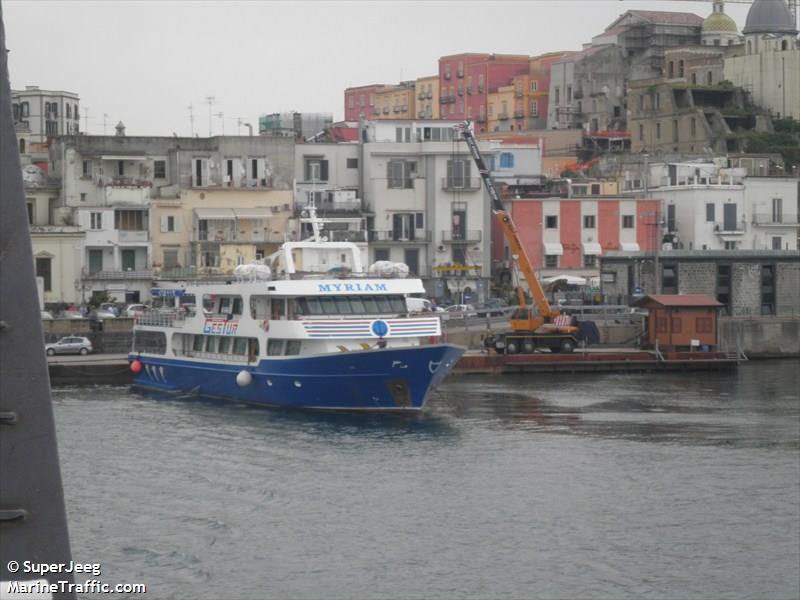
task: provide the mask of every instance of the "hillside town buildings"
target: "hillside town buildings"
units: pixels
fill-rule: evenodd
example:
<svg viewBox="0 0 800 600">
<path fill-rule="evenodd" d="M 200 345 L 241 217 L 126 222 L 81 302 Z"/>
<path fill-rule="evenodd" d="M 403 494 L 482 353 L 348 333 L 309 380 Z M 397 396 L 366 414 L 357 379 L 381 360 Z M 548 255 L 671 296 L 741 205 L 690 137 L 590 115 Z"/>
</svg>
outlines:
<svg viewBox="0 0 800 600">
<path fill-rule="evenodd" d="M 454 125 L 470 120 L 488 166 L 539 275 L 609 276 L 612 262 L 620 269 L 606 288 L 621 295 L 648 283 L 630 274 L 659 253 L 719 254 L 749 252 L 764 256 L 798 251 L 798 165 L 768 146 L 749 152 L 751 136 L 771 134 L 777 121 L 800 116 L 800 66 L 796 24 L 782 0 L 755 0 L 741 34 L 720 0 L 715 0 L 706 19 L 689 13 L 630 10 L 621 15 L 581 49 L 531 56 L 464 52 L 441 57 L 434 74 L 391 84 L 372 84 L 345 89 L 345 120 L 334 124 L 329 113 L 269 113 L 258 119 L 258 135 L 199 138 L 130 136 L 120 122 L 113 136 L 80 134 L 78 94 L 29 88 L 14 92 L 14 108 L 36 264 L 47 303 L 79 302 L 102 293 L 127 302 L 145 301 L 154 282 L 225 276 L 237 265 L 269 257 L 284 240 L 308 237 L 310 208 L 325 220 L 323 236 L 360 245 L 365 263 L 386 260 L 407 263 L 433 299 L 480 302 L 496 293 L 495 285 L 509 278 L 513 259 L 495 223 L 475 165 Z"/>
</svg>

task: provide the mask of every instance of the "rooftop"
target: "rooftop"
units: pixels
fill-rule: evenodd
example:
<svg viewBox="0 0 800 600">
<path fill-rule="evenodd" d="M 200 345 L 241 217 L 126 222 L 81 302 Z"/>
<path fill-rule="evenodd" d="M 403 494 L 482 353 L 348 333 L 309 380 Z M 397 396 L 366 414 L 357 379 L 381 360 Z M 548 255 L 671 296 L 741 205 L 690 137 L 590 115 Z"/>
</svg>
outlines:
<svg viewBox="0 0 800 600">
<path fill-rule="evenodd" d="M 651 301 L 663 306 L 676 307 L 696 307 L 700 306 L 711 307 L 723 307 L 721 303 L 711 297 L 701 294 L 695 294 L 673 295 L 662 294 L 658 295 L 648 295 L 634 303 L 640 305 Z"/>
</svg>

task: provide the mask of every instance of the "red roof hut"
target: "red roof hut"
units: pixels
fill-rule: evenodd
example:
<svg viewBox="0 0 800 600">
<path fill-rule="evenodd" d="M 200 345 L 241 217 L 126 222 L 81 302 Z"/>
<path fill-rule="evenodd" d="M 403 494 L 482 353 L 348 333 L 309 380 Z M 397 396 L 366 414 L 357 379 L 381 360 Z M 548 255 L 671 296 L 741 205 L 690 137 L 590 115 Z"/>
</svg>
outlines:
<svg viewBox="0 0 800 600">
<path fill-rule="evenodd" d="M 711 297 L 699 294 L 689 295 L 649 295 L 637 301 L 635 305 L 649 310 L 645 340 L 648 346 L 655 347 L 657 343 L 660 348 L 667 351 L 674 351 L 705 346 L 714 351 L 718 343 L 717 332 L 717 319 L 719 310 L 723 305 Z"/>
</svg>

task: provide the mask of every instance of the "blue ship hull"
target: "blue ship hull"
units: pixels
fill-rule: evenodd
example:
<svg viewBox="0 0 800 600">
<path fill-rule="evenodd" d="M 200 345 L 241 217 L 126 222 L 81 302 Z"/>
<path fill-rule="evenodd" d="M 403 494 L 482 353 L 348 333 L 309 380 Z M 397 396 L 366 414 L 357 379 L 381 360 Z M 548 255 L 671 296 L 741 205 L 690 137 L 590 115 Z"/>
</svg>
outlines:
<svg viewBox="0 0 800 600">
<path fill-rule="evenodd" d="M 158 356 L 129 354 L 129 361 L 139 359 L 143 368 L 134 378 L 134 386 L 169 392 L 178 392 L 268 406 L 327 410 L 416 412 L 422 410 L 430 389 L 443 380 L 464 352 L 463 347 L 441 344 L 393 349 L 389 348 L 321 355 L 263 359 L 256 365 L 240 365 L 223 362 L 196 361 Z M 242 371 L 250 372 L 252 380 L 248 385 L 237 385 L 237 375 Z"/>
</svg>

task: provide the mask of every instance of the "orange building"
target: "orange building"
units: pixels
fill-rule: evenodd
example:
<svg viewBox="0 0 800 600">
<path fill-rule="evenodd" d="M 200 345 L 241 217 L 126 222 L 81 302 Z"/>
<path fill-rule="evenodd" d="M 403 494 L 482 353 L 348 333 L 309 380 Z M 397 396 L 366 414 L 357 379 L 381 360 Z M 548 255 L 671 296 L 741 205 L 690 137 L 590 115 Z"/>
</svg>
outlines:
<svg viewBox="0 0 800 600">
<path fill-rule="evenodd" d="M 432 76 L 417 78 L 415 88 L 416 94 L 417 118 L 424 119 L 439 119 L 440 114 L 439 107 L 439 78 L 437 74 Z"/>
<path fill-rule="evenodd" d="M 489 92 L 487 103 L 488 105 L 487 132 L 497 132 L 512 131 L 517 129 L 514 123 L 514 101 L 515 87 L 512 85 L 498 87 L 496 92 Z"/>
<path fill-rule="evenodd" d="M 414 81 L 409 81 L 393 86 L 387 86 L 374 94 L 374 104 L 372 118 L 374 120 L 385 120 L 408 119 L 413 118 L 417 115 L 415 109 L 416 103 Z"/>
<path fill-rule="evenodd" d="M 719 310 L 723 305 L 713 298 L 700 294 L 689 295 L 649 295 L 637 301 L 636 305 L 649 311 L 647 323 L 646 344 L 651 347 L 658 346 L 661 350 L 670 351 L 697 349 L 704 347 L 715 351 L 718 342 L 717 335 L 717 318 Z"/>
</svg>

